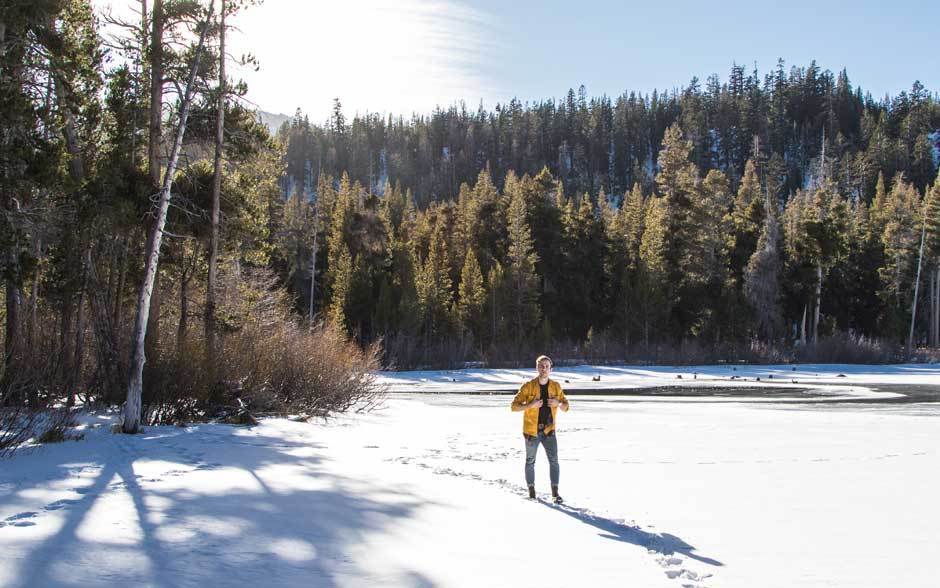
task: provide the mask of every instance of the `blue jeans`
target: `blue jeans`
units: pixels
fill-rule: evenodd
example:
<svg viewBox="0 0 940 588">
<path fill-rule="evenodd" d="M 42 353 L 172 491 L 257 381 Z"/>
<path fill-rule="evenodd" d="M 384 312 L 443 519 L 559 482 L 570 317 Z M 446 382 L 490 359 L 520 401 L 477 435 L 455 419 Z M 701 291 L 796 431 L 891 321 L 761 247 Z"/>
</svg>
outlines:
<svg viewBox="0 0 940 588">
<path fill-rule="evenodd" d="M 526 453 L 525 470 L 525 477 L 527 485 L 533 486 L 535 481 L 535 464 L 537 452 L 539 444 L 543 446 L 549 462 L 549 470 L 551 485 L 556 487 L 559 483 L 560 467 L 559 469 L 557 438 L 554 432 L 548 435 L 540 432 L 535 436 L 525 436 Z"/>
</svg>

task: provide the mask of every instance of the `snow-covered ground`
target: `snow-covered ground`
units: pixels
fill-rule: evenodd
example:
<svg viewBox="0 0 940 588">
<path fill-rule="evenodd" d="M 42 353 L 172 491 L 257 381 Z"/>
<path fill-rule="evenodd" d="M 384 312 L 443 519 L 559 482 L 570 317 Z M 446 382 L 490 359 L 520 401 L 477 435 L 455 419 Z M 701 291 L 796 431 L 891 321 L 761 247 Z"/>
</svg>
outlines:
<svg viewBox="0 0 940 588">
<path fill-rule="evenodd" d="M 571 411 L 558 416 L 563 508 L 547 503 L 547 463 L 540 453 L 536 471 L 541 502 L 523 498 L 521 414 L 509 412 L 507 394 L 453 394 L 459 392 L 514 389 L 533 370 L 483 370 L 382 375 L 395 391 L 379 411 L 312 424 L 272 418 L 253 428 L 214 425 L 150 428 L 139 437 L 108 434 L 109 415 L 88 415 L 84 440 L 37 448 L 0 463 L 0 586 L 455 586 L 818 587 L 937 586 L 934 562 L 940 547 L 940 402 L 905 404 L 889 400 L 908 386 L 940 386 L 940 366 L 809 366 L 676 368 L 559 368 L 554 374 L 573 394 Z M 599 389 L 688 386 L 690 394 L 613 396 L 589 393 Z M 743 396 L 702 394 L 705 386 L 749 388 Z M 807 385 L 821 387 L 808 395 L 800 390 Z M 775 393 L 763 399 L 761 385 Z"/>
</svg>

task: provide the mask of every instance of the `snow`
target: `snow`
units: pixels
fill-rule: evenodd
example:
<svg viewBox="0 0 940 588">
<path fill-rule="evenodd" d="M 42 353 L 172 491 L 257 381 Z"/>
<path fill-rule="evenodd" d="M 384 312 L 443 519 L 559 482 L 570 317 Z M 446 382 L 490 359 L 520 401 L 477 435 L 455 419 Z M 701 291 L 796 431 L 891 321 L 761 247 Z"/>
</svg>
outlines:
<svg viewBox="0 0 940 588">
<path fill-rule="evenodd" d="M 906 386 L 940 388 L 940 366 L 719 366 L 694 367 L 559 367 L 553 375 L 571 394 L 571 411 L 558 416 L 563 507 L 548 503 L 547 463 L 541 452 L 535 469 L 541 501 L 525 499 L 520 413 L 509 412 L 509 393 L 535 370 L 472 370 L 382 374 L 393 390 L 381 410 L 311 424 L 270 418 L 251 428 L 206 424 L 188 427 L 151 427 L 141 436 L 110 435 L 111 414 L 84 415 L 84 440 L 33 448 L 0 463 L 0 586 L 439 586 L 618 586 L 662 587 L 885 586 L 925 587 L 937 585 L 931 565 L 940 542 L 938 401 L 901 402 Z M 778 392 L 763 399 L 760 389 L 772 373 Z M 689 392 L 659 397 L 653 391 L 679 384 Z M 619 387 L 638 389 L 628 396 L 600 393 Z M 743 395 L 724 395 L 730 387 L 739 387 Z"/>
</svg>

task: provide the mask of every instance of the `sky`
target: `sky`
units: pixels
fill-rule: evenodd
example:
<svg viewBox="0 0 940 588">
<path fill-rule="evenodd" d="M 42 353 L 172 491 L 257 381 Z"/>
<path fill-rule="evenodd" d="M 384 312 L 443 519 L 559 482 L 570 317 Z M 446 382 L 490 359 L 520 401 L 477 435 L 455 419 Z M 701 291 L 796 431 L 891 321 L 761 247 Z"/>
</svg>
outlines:
<svg viewBox="0 0 940 588">
<path fill-rule="evenodd" d="M 935 43 L 930 41 L 940 23 L 940 3 L 933 0 L 857 1 L 793 0 L 782 2 L 753 0 L 632 2 L 608 0 L 514 0 L 267 0 L 235 17 L 231 38 L 232 54 L 253 53 L 260 63 L 260 70 L 229 68 L 249 84 L 248 99 L 263 111 L 292 114 L 298 107 L 315 122 L 327 120 L 335 97 L 340 99 L 346 117 L 367 112 L 411 115 L 463 102 L 472 110 L 482 104 L 489 109 L 514 97 L 530 102 L 564 96 L 568 89 L 585 85 L 588 96 L 617 96 L 630 89 L 645 93 L 683 87 L 695 76 L 703 81 L 715 72 L 724 82 L 734 62 L 763 75 L 775 68 L 780 57 L 788 70 L 791 65 L 806 67 L 814 58 L 823 69 L 848 71 L 850 81 L 877 98 L 909 89 L 918 79 L 932 92 L 940 91 Z M 125 12 L 136 0 L 94 0 L 95 6 Z"/>
</svg>

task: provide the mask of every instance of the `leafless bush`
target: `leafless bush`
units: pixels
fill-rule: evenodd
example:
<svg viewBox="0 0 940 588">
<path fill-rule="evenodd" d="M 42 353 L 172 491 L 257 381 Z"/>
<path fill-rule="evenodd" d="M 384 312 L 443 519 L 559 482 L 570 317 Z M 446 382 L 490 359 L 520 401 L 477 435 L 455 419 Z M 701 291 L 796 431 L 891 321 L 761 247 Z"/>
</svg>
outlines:
<svg viewBox="0 0 940 588">
<path fill-rule="evenodd" d="M 39 444 L 62 442 L 68 440 L 77 440 L 83 438 L 83 434 L 79 434 L 69 431 L 77 425 L 74 412 L 67 408 L 35 410 L 24 407 L 0 408 L 0 458 L 9 456 L 17 449 L 32 439 Z"/>
<path fill-rule="evenodd" d="M 276 286 L 272 275 L 263 269 L 239 268 L 237 277 L 223 286 L 220 308 L 221 322 L 227 331 L 222 338 L 222 348 L 211 358 L 201 337 L 191 337 L 175 344 L 175 351 L 165 352 L 147 367 L 144 399 L 149 423 L 176 423 L 216 417 L 228 420 L 250 412 L 295 412 L 315 416 L 326 416 L 335 412 L 369 410 L 382 400 L 384 389 L 376 382 L 374 373 L 381 367 L 381 343 L 376 343 L 363 350 L 339 330 L 323 324 L 310 328 L 291 315 L 286 294 Z"/>
<path fill-rule="evenodd" d="M 818 343 L 795 348 L 795 359 L 800 362 L 878 364 L 899 362 L 904 360 L 903 351 L 899 346 L 889 344 L 882 340 L 869 338 L 862 336 L 844 333 L 819 338 Z"/>
<path fill-rule="evenodd" d="M 85 435 L 71 432 L 69 431 L 77 425 L 74 412 L 67 408 L 44 411 L 36 421 L 35 431 L 42 431 L 38 436 L 36 440 L 40 444 L 61 442 L 69 440 L 81 440 Z"/>
<path fill-rule="evenodd" d="M 319 325 L 311 331 L 290 322 L 285 322 L 272 329 L 268 329 L 265 336 L 249 331 L 227 341 L 226 350 L 230 373 L 237 373 L 242 395 L 253 405 L 262 409 L 300 412 L 313 416 L 323 416 L 352 409 L 359 411 L 373 408 L 383 397 L 383 389 L 376 382 L 374 373 L 380 368 L 381 345 L 377 343 L 363 350 L 338 330 L 328 325 Z"/>
<path fill-rule="evenodd" d="M 934 348 L 921 347 L 914 350 L 911 361 L 915 363 L 922 363 L 933 364 L 940 363 L 940 349 Z"/>
<path fill-rule="evenodd" d="M 213 402 L 212 395 L 212 378 L 214 371 L 208 366 L 204 346 L 199 342 L 188 340 L 175 349 L 163 352 L 156 360 L 146 366 L 144 375 L 145 387 L 143 398 L 144 404 L 144 421 L 152 425 L 161 424 L 179 424 L 203 418 Z"/>
<path fill-rule="evenodd" d="M 11 407 L 9 408 L 0 408 L 0 458 L 9 456 L 16 448 L 20 446 L 33 436 L 37 414 L 22 407 Z"/>
</svg>

